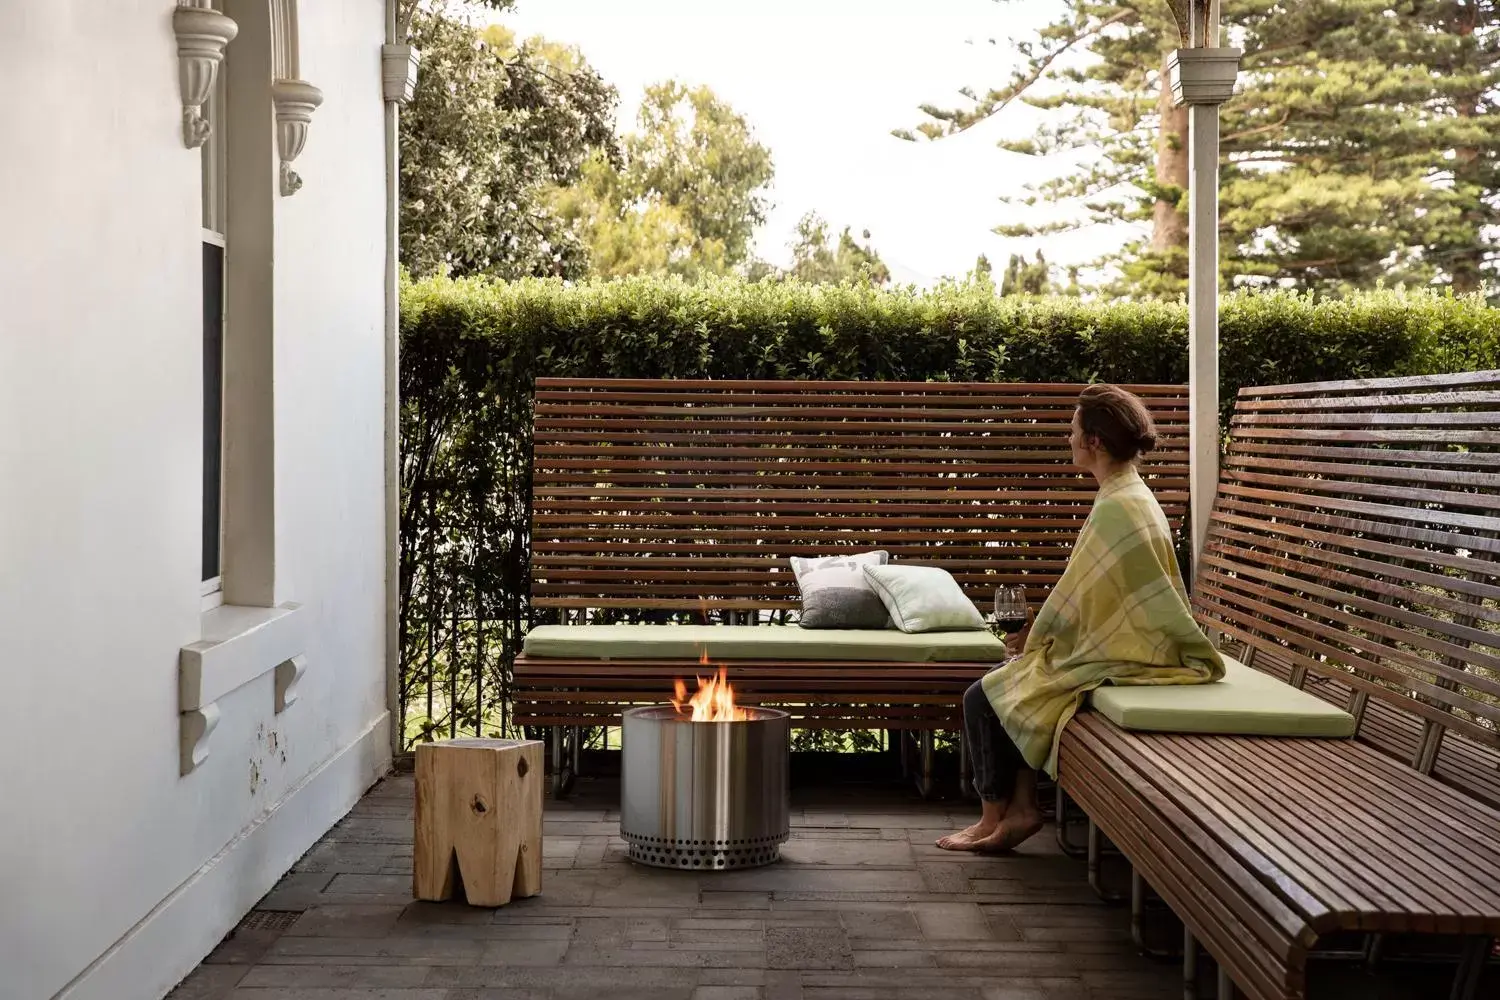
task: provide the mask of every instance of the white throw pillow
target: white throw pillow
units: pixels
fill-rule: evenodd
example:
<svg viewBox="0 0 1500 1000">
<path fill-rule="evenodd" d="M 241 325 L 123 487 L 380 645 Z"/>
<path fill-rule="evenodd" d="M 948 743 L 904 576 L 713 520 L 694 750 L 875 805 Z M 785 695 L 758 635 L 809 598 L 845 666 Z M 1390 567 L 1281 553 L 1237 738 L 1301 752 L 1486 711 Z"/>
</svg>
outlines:
<svg viewBox="0 0 1500 1000">
<path fill-rule="evenodd" d="M 888 552 L 880 550 L 874 552 L 813 558 L 792 557 L 790 560 L 802 598 L 800 625 L 805 628 L 860 629 L 887 629 L 890 625 L 890 620 L 883 602 L 861 572 L 862 567 L 884 565 L 888 560 Z"/>
<path fill-rule="evenodd" d="M 864 575 L 885 606 L 894 624 L 901 630 L 908 633 L 955 630 L 980 630 L 986 627 L 982 614 L 963 592 L 956 580 L 946 571 L 937 567 L 900 565 L 870 566 L 863 566 Z"/>
</svg>

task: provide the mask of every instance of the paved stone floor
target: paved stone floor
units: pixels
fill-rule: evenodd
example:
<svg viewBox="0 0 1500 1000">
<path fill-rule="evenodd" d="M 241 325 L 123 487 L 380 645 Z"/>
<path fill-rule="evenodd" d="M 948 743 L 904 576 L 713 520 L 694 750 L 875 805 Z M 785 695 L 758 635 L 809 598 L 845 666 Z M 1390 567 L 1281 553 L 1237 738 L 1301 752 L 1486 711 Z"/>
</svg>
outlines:
<svg viewBox="0 0 1500 1000">
<path fill-rule="evenodd" d="M 626 860 L 618 833 L 617 786 L 585 782 L 569 802 L 548 805 L 543 895 L 493 911 L 411 900 L 412 779 L 399 775 L 381 783 L 299 863 L 173 996 L 174 1000 L 901 1000 L 1180 1000 L 1177 967 L 1141 957 L 1130 941 L 1125 911 L 1100 903 L 1088 888 L 1082 864 L 1060 855 L 1049 829 L 1011 858 L 973 858 L 931 847 L 934 837 L 968 820 L 968 806 L 924 802 L 893 787 L 812 789 L 794 795 L 793 832 L 780 865 L 742 872 L 692 873 L 639 868 Z M 1447 991 L 1396 994 L 1352 983 L 1328 996 L 1445 996 Z"/>
</svg>

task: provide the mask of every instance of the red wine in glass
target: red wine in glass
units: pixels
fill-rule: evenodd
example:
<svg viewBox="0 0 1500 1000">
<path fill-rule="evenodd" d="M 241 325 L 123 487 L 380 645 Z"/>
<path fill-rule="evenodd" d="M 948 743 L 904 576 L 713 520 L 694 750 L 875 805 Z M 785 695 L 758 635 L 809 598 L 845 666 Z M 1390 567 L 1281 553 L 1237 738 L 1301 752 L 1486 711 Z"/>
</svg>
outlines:
<svg viewBox="0 0 1500 1000">
<path fill-rule="evenodd" d="M 1008 634 L 1013 634 L 1024 629 L 1028 623 L 1026 600 L 1024 587 L 1003 585 L 996 588 L 994 602 L 996 627 Z"/>
</svg>

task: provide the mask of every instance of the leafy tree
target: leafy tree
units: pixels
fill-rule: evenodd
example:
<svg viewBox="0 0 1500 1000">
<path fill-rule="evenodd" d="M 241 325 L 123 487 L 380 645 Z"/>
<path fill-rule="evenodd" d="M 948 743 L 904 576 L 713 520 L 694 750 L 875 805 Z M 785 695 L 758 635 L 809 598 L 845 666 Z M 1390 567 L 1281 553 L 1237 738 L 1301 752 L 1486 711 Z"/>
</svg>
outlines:
<svg viewBox="0 0 1500 1000">
<path fill-rule="evenodd" d="M 1020 254 L 1012 254 L 1001 283 L 999 294 L 1003 296 L 1020 295 L 1044 295 L 1056 291 L 1050 277 L 1050 268 L 1041 250 L 1037 250 L 1034 262 L 1027 262 Z"/>
<path fill-rule="evenodd" d="M 1444 0 L 1407 0 L 1397 6 L 1365 0 L 1311 0 L 1294 5 L 1265 0 L 1224 0 L 1223 15 L 1228 35 L 1245 50 L 1242 93 L 1223 107 L 1221 226 L 1226 274 L 1231 281 L 1339 291 L 1388 281 L 1447 282 L 1460 291 L 1473 290 L 1493 267 L 1495 226 L 1500 223 L 1500 130 L 1494 127 L 1500 56 L 1495 4 Z M 1163 58 L 1186 37 L 1187 0 L 1067 0 L 1059 17 L 1034 37 L 1015 44 L 1021 65 L 1004 85 L 984 92 L 964 91 L 968 103 L 958 110 L 924 107 L 930 119 L 916 133 L 938 139 L 967 129 L 1020 100 L 1054 113 L 1037 136 L 1001 144 L 1032 156 L 1092 146 L 1100 154 L 1088 168 L 1045 182 L 1018 199 L 1021 203 L 1062 202 L 1075 208 L 1072 217 L 1056 224 L 999 226 L 1001 234 L 1033 236 L 1096 223 L 1149 223 L 1150 237 L 1126 248 L 1118 290 L 1139 295 L 1179 295 L 1186 272 L 1187 111 L 1171 106 Z"/>
<path fill-rule="evenodd" d="M 939 139 L 965 131 L 997 115 L 1017 100 L 1055 113 L 1035 136 L 1000 142 L 1002 148 L 1038 157 L 1084 148 L 1097 150 L 1098 156 L 1083 169 L 1058 176 L 1005 201 L 1030 206 L 1043 202 L 1063 202 L 1075 208 L 1074 217 L 1045 224 L 1015 223 L 995 227 L 1004 236 L 1041 236 L 1099 223 L 1150 223 L 1151 235 L 1144 245 L 1131 246 L 1128 257 L 1147 259 L 1146 271 L 1165 278 L 1151 282 L 1154 291 L 1172 291 L 1185 279 L 1187 235 L 1183 196 L 1187 185 L 1186 111 L 1173 108 L 1164 69 L 1166 56 L 1181 35 L 1171 7 L 1156 0 L 1064 0 L 1061 14 L 1032 38 L 1013 42 L 1019 63 L 1007 81 L 981 94 L 969 87 L 960 92 L 968 103 L 954 110 L 926 104 L 921 109 L 929 119 L 914 130 L 896 130 L 897 137 Z"/>
<path fill-rule="evenodd" d="M 749 267 L 753 233 L 765 220 L 770 206 L 765 192 L 775 173 L 769 149 L 757 141 L 748 122 L 708 88 L 671 81 L 648 86 L 633 132 L 624 138 L 620 161 L 596 155 L 583 172 L 579 185 L 554 193 L 556 212 L 568 220 L 580 241 L 592 249 L 595 274 L 608 277 L 642 273 L 668 273 L 693 278 Z"/>
<path fill-rule="evenodd" d="M 754 229 L 765 222 L 770 205 L 765 193 L 775 173 L 769 149 L 757 141 L 747 120 L 705 86 L 690 88 L 676 80 L 649 86 L 638 115 L 636 131 L 625 139 L 625 175 L 629 191 L 638 199 L 659 201 L 683 211 L 701 249 L 712 247 L 729 266 L 747 261 Z"/>
<path fill-rule="evenodd" d="M 582 276 L 588 265 L 587 250 L 551 209 L 551 188 L 576 181 L 593 156 L 617 156 L 613 127 L 616 92 L 591 69 L 577 51 L 538 39 L 520 42 L 504 27 L 478 31 L 468 20 L 425 5 L 413 8 L 409 37 L 423 54 L 416 92 L 401 118 L 402 262 L 416 276 L 446 271 L 456 275 L 484 273 L 503 278 L 537 275 Z"/>
<path fill-rule="evenodd" d="M 793 262 L 785 277 L 811 283 L 840 284 L 850 282 L 884 285 L 890 282 L 890 272 L 869 243 L 870 233 L 865 229 L 860 237 L 866 241 L 863 245 L 855 239 L 850 228 L 846 226 L 836 239 L 832 238 L 827 222 L 814 212 L 809 212 L 799 221 L 792 246 Z"/>
<path fill-rule="evenodd" d="M 634 199 L 625 190 L 625 180 L 618 169 L 603 155 L 596 155 L 584 164 L 578 181 L 571 186 L 558 188 L 552 194 L 553 211 L 588 249 L 591 276 L 614 278 L 640 274 L 693 276 L 701 272 L 722 273 L 725 269 L 719 248 L 700 245 L 684 211 L 663 201 Z"/>
</svg>

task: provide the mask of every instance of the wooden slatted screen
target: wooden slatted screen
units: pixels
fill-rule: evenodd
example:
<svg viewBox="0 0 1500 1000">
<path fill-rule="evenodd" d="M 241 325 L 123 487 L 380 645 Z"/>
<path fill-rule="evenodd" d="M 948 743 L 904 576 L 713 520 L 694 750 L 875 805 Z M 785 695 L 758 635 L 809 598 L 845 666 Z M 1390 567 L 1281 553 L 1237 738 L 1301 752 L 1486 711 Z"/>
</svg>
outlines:
<svg viewBox="0 0 1500 1000">
<path fill-rule="evenodd" d="M 1245 389 L 1239 395 L 1210 534 L 1195 586 L 1195 609 L 1232 638 L 1272 657 L 1284 673 L 1359 715 L 1361 739 L 1416 767 L 1493 801 L 1500 797 L 1500 437 L 1500 371 Z"/>
<path fill-rule="evenodd" d="M 938 565 L 952 572 L 982 609 L 996 583 L 1027 583 L 1031 600 L 1040 601 L 1058 578 L 1094 496 L 1094 484 L 1071 467 L 1068 434 L 1079 385 L 538 379 L 535 407 L 532 561 L 534 606 L 571 609 L 755 610 L 796 608 L 799 597 L 787 559 L 885 548 L 899 562 Z M 1183 386 L 1131 386 L 1148 402 L 1159 424 L 1162 444 L 1143 469 L 1175 528 L 1188 508 L 1187 397 Z"/>
</svg>

